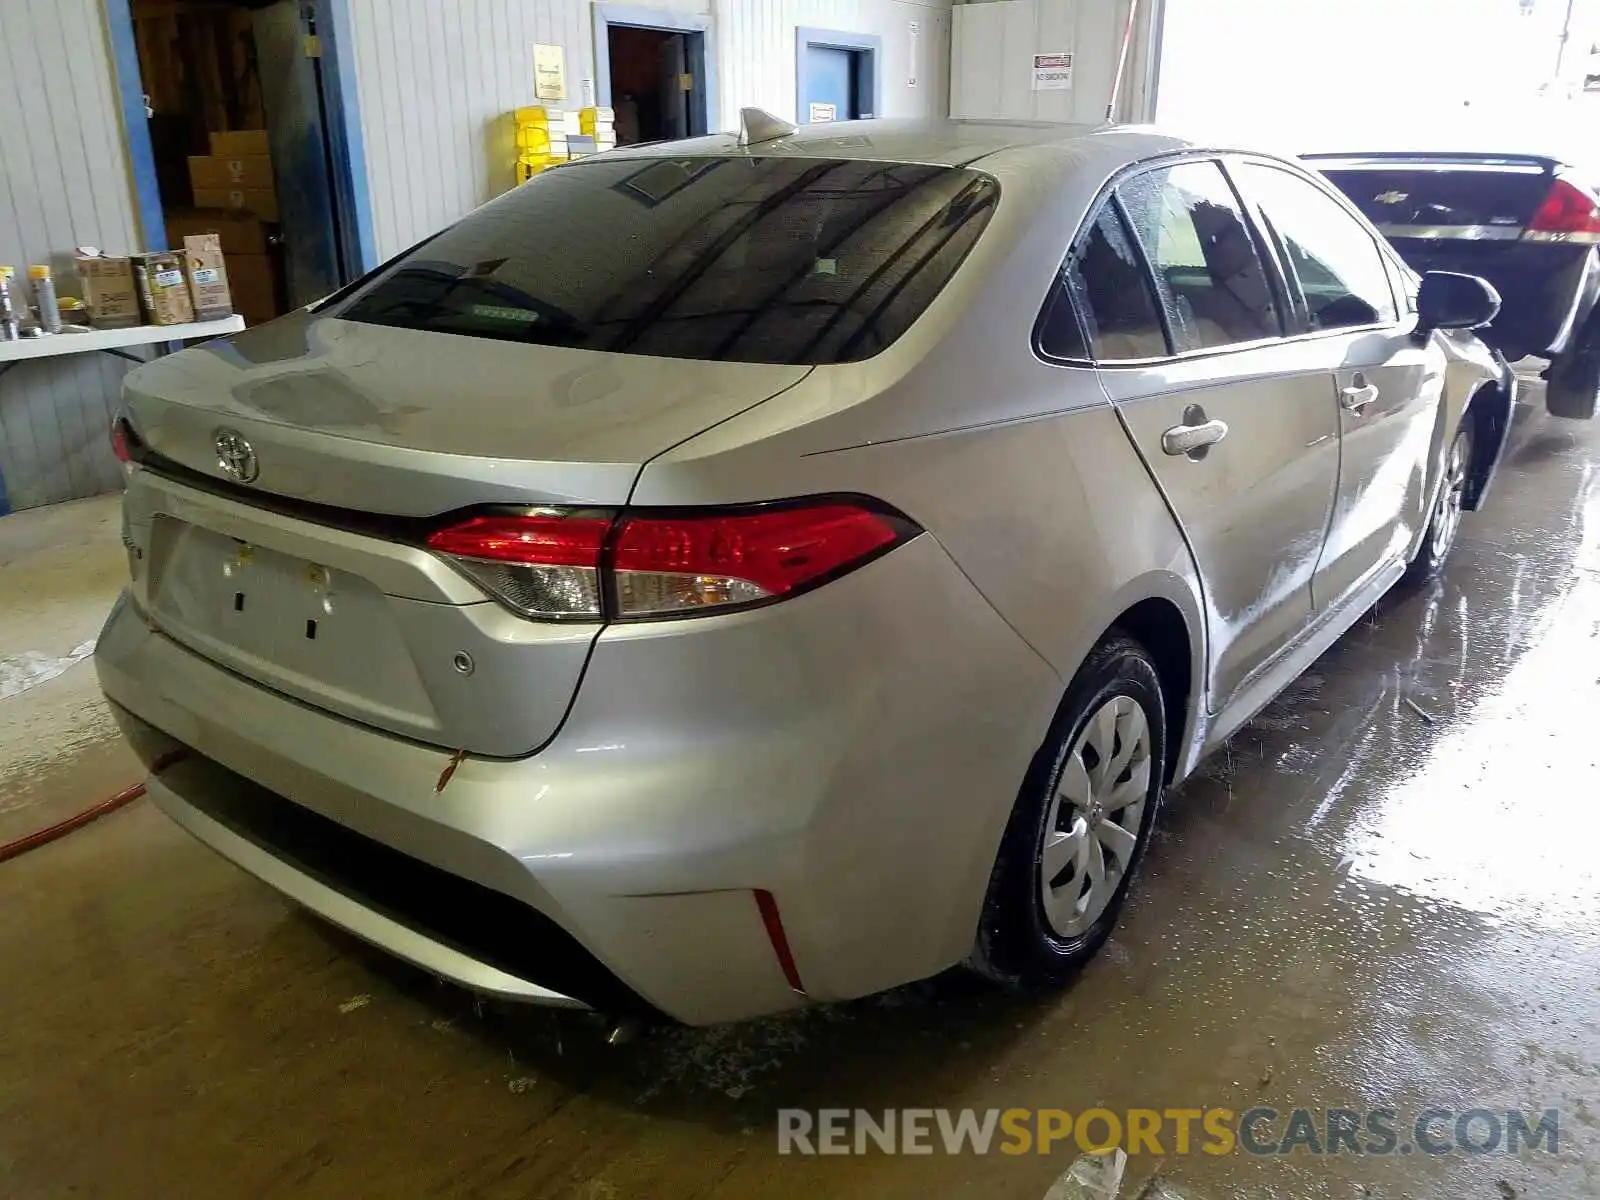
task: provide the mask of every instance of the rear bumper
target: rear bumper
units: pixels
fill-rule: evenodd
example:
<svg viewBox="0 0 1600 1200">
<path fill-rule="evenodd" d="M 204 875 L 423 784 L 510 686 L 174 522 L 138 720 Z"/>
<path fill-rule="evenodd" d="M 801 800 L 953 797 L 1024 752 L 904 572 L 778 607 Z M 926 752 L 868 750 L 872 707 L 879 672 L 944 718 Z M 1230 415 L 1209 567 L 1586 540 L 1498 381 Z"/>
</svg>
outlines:
<svg viewBox="0 0 1600 1200">
<path fill-rule="evenodd" d="M 130 603 L 119 603 L 103 631 L 96 658 L 102 684 L 133 744 L 147 764 L 178 747 L 191 755 L 151 780 L 154 802 L 202 841 L 329 920 L 415 964 L 478 990 L 537 1003 L 623 1008 L 639 1003 L 694 1025 L 754 1016 L 803 1003 L 862 995 L 944 969 L 969 953 L 993 857 L 1017 789 L 1059 698 L 1061 682 L 975 592 L 932 539 L 925 536 L 827 588 L 770 609 L 694 622 L 619 627 L 602 634 L 565 727 L 539 755 L 517 760 L 464 759 L 440 792 L 450 752 L 394 737 L 289 699 L 224 671 L 148 627 Z M 792 991 L 776 958 L 753 893 L 774 895 L 806 994 Z"/>
<path fill-rule="evenodd" d="M 190 753 L 147 780 L 147 795 L 159 808 L 192 835 L 287 896 L 348 931 L 420 967 L 488 995 L 550 1006 L 583 1008 L 604 1001 L 604 980 L 594 980 L 598 987 L 586 986 L 579 973 L 594 970 L 591 959 L 572 966 L 571 947 L 549 938 L 543 948 L 499 945 L 476 929 L 455 930 L 414 902 L 426 894 L 436 905 L 441 887 L 457 881 L 412 860 L 407 860 Z M 171 740 L 123 709 L 113 711 L 126 736 L 135 744 L 180 749 Z M 488 921 L 494 894 L 460 896 L 457 909 L 472 905 Z M 532 974 L 550 980 L 572 978 L 563 991 L 532 981 Z M 633 1008 L 621 993 L 608 1007 Z M 404 890 L 411 881 L 425 886 L 408 894 Z M 536 914 L 517 913 L 525 924 Z"/>
</svg>

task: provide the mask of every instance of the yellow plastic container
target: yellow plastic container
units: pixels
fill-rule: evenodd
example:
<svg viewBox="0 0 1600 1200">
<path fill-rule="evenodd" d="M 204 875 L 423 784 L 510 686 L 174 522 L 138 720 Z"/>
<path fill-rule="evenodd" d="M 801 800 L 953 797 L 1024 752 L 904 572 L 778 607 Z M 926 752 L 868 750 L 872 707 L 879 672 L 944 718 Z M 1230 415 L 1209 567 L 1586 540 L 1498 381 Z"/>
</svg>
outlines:
<svg viewBox="0 0 1600 1200">
<path fill-rule="evenodd" d="M 551 147 L 551 140 L 548 127 L 518 124 L 516 132 L 516 145 L 520 155 L 525 156 L 531 154 L 548 154 Z"/>
<path fill-rule="evenodd" d="M 548 155 L 521 156 L 516 163 L 516 179 L 519 184 L 527 182 L 535 175 L 562 161 Z"/>
<path fill-rule="evenodd" d="M 517 183 L 522 183 L 551 166 L 568 160 L 565 133 L 561 132 L 561 119 L 559 111 L 554 115 L 543 106 L 528 106 L 514 110 L 515 140 L 518 155 L 515 166 Z M 552 137 L 552 125 L 556 135 Z"/>
</svg>

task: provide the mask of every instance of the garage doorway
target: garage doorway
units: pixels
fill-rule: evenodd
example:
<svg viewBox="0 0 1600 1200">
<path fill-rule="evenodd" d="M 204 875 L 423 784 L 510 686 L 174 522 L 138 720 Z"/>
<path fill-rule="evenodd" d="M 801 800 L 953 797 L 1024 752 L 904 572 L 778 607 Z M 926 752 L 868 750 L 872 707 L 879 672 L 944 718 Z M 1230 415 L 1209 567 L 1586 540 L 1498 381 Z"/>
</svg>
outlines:
<svg viewBox="0 0 1600 1200">
<path fill-rule="evenodd" d="M 618 5 L 595 5 L 597 103 L 613 109 L 618 146 L 702 136 L 710 131 L 714 69 L 708 19 Z"/>
<path fill-rule="evenodd" d="M 800 28 L 797 32 L 797 120 L 804 125 L 873 118 L 879 114 L 881 97 L 878 64 L 881 48 L 881 38 L 829 30 Z"/>
<path fill-rule="evenodd" d="M 253 325 L 326 295 L 370 265 L 370 214 L 364 211 L 364 181 L 357 184 L 346 91 L 337 71 L 333 16 L 327 0 L 109 0 L 107 12 L 118 53 L 118 71 L 147 244 L 181 245 L 182 237 L 199 232 L 220 232 L 235 310 Z"/>
</svg>

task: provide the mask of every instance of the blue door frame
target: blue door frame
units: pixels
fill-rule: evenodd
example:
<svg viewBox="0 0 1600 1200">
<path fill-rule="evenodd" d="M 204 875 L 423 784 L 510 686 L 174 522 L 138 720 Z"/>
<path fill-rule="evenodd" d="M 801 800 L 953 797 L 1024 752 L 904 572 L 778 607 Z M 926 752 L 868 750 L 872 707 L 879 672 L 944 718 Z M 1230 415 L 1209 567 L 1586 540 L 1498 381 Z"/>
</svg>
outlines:
<svg viewBox="0 0 1600 1200">
<path fill-rule="evenodd" d="M 622 4 L 596 3 L 593 7 L 596 105 L 612 107 L 612 90 L 609 57 L 609 28 L 614 25 L 698 35 L 686 38 L 687 69 L 694 79 L 691 95 L 689 136 L 700 136 L 711 132 L 718 119 L 716 50 L 710 17 Z"/>
<path fill-rule="evenodd" d="M 855 82 L 856 98 L 864 116 L 882 117 L 882 73 L 880 69 L 882 38 L 874 35 L 863 35 L 833 30 L 801 27 L 796 30 L 796 121 L 801 124 L 809 123 L 809 50 L 812 46 L 856 52 L 857 76 Z"/>
<path fill-rule="evenodd" d="M 342 272 L 352 279 L 377 265 L 372 212 L 360 118 L 348 0 L 306 0 L 312 3 L 321 47 L 328 142 L 333 169 L 333 200 L 340 227 L 345 233 Z M 104 0 L 142 239 L 147 250 L 166 250 L 165 224 L 147 119 L 130 0 Z"/>
</svg>

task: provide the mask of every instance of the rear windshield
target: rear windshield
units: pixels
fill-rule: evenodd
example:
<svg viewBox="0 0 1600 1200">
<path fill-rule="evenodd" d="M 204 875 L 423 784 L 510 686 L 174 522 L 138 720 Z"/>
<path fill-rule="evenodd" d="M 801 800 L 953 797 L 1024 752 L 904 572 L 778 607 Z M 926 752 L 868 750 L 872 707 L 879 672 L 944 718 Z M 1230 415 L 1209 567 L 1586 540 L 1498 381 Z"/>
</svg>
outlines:
<svg viewBox="0 0 1600 1200">
<path fill-rule="evenodd" d="M 503 340 L 675 358 L 821 365 L 865 359 L 889 346 L 912 324 L 948 282 L 985 227 L 999 196 L 991 178 L 965 169 L 885 162 L 774 157 L 597 158 L 544 173 L 381 269 L 332 313 L 350 321 Z"/>
</svg>

